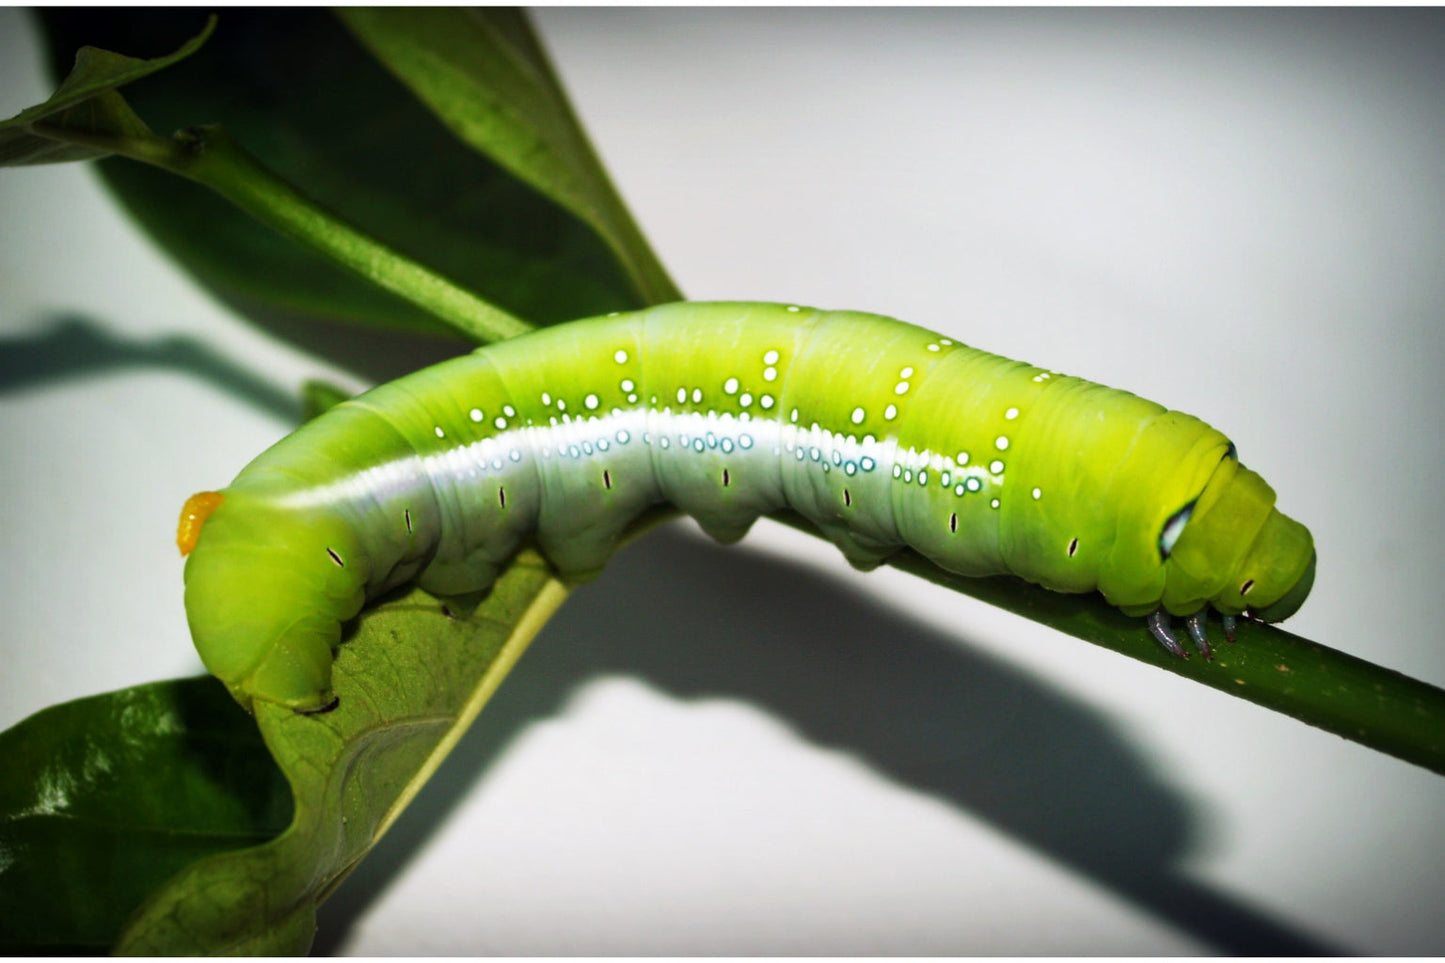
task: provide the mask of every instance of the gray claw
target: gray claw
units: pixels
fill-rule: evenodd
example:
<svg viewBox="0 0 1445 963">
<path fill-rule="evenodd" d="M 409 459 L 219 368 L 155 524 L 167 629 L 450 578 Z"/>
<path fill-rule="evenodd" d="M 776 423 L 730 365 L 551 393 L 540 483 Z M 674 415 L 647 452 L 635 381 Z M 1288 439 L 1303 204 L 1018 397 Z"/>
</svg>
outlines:
<svg viewBox="0 0 1445 963">
<path fill-rule="evenodd" d="M 1178 640 L 1170 630 L 1170 617 L 1163 609 L 1159 609 L 1147 616 L 1147 625 L 1150 632 L 1158 642 L 1174 655 L 1181 658 L 1188 658 L 1187 654 Z"/>
<path fill-rule="evenodd" d="M 1222 619 L 1224 630 L 1227 641 L 1233 643 L 1235 639 L 1236 616 L 1225 614 Z"/>
<path fill-rule="evenodd" d="M 1186 623 L 1189 634 L 1197 650 L 1208 660 L 1212 660 L 1213 656 L 1206 630 L 1206 608 L 1201 610 L 1187 617 Z"/>
</svg>

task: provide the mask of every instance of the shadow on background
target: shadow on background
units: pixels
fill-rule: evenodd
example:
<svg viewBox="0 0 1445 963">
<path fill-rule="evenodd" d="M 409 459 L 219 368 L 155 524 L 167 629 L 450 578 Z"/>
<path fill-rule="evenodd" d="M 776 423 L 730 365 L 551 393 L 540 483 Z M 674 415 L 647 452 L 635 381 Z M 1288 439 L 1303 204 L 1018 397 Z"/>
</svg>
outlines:
<svg viewBox="0 0 1445 963">
<path fill-rule="evenodd" d="M 146 339 L 118 338 L 103 324 L 77 315 L 59 315 L 37 333 L 0 339 L 0 395 L 70 378 L 93 377 L 120 370 L 146 368 L 186 373 L 214 384 L 244 402 L 287 423 L 298 424 L 302 418 L 299 385 L 290 393 L 192 337 L 175 335 Z M 320 357 L 326 357 L 365 380 L 375 382 L 389 380 L 469 350 L 460 342 L 318 322 L 291 321 L 285 326 L 277 324 L 275 334 Z"/>
<path fill-rule="evenodd" d="M 634 676 L 681 699 L 728 697 L 762 706 L 817 745 L 843 748 L 898 784 L 942 798 L 1222 952 L 1257 955 L 1330 954 L 1339 951 L 1189 877 L 1181 867 L 1202 827 L 1181 791 L 1162 782 L 1107 717 L 1010 666 L 873 603 L 852 598 L 830 577 L 744 549 L 716 549 L 666 528 L 617 556 L 601 580 L 582 588 L 552 622 L 416 801 L 320 911 L 316 954 L 342 950 L 348 929 L 528 724 L 558 713 L 580 686 L 604 673 Z"/>
</svg>

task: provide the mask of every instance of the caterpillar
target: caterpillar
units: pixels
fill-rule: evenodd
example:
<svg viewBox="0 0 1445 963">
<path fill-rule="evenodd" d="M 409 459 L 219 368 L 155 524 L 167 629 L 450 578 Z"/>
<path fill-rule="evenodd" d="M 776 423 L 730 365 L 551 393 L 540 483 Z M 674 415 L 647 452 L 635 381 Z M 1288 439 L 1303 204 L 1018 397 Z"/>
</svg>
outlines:
<svg viewBox="0 0 1445 963">
<path fill-rule="evenodd" d="M 657 503 L 671 503 L 721 542 L 737 541 L 760 515 L 787 507 L 809 519 L 859 568 L 870 569 L 906 545 L 949 571 L 973 577 L 1009 572 L 1058 592 L 1096 592 L 1130 616 L 1147 616 L 1149 630 L 1172 654 L 1186 656 L 1169 616 L 1183 616 L 1196 649 L 1210 656 L 1204 615 L 1219 611 L 1231 636 L 1236 615 L 1277 622 L 1298 610 L 1313 583 L 1316 556 L 1308 529 L 1274 509 L 1275 491 L 1238 461 L 1232 442 L 1200 420 L 1120 391 L 970 348 L 920 327 L 877 315 L 757 303 L 680 303 L 567 323 L 489 346 L 373 389 L 326 412 L 254 459 L 224 491 L 195 494 L 184 507 L 177 541 L 186 562 L 185 605 L 192 636 L 205 664 L 247 709 L 258 699 L 310 713 L 332 707 L 331 662 L 344 625 L 375 595 L 410 580 L 441 596 L 485 590 L 521 543 L 532 540 L 562 577 L 579 581 L 600 572 L 629 522 Z"/>
</svg>

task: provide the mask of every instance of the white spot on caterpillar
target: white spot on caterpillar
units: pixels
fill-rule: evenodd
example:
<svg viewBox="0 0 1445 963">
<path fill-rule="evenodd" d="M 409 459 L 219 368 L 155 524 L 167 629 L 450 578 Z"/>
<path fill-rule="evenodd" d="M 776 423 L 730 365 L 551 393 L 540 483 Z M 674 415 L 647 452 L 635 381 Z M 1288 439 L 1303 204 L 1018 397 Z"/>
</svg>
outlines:
<svg viewBox="0 0 1445 963">
<path fill-rule="evenodd" d="M 913 473 L 911 469 L 904 469 L 903 480 L 907 483 L 911 483 L 913 479 Z"/>
<path fill-rule="evenodd" d="M 1040 500 L 1042 492 L 1040 488 L 1036 487 L 1032 489 L 1032 497 L 1036 500 Z"/>
<path fill-rule="evenodd" d="M 900 378 L 907 379 L 911 377 L 914 373 L 914 368 L 911 366 L 905 366 L 900 372 Z"/>
<path fill-rule="evenodd" d="M 821 451 L 818 447 L 814 446 L 809 449 L 809 454 L 812 460 L 816 462 L 820 460 L 821 456 Z"/>
<path fill-rule="evenodd" d="M 791 412 L 790 417 L 790 421 L 793 423 L 797 423 L 799 418 L 799 410 L 795 407 Z"/>
<path fill-rule="evenodd" d="M 662 435 L 659 440 L 659 446 L 664 449 L 669 448 L 670 446 L 670 439 L 666 435 Z"/>
<path fill-rule="evenodd" d="M 590 411 L 599 408 L 600 400 L 596 394 L 589 393 L 584 400 L 585 405 Z"/>
<path fill-rule="evenodd" d="M 634 403 L 634 404 L 638 401 L 638 397 L 635 393 L 627 394 L 627 399 L 629 403 Z"/>
<path fill-rule="evenodd" d="M 1005 436 L 999 436 L 995 442 L 995 447 L 999 450 L 1006 450 L 1009 446 L 1009 439 Z"/>
<path fill-rule="evenodd" d="M 865 418 L 866 414 L 864 409 L 861 407 L 856 407 L 851 414 L 851 421 L 855 424 L 861 424 Z"/>
<path fill-rule="evenodd" d="M 692 399 L 694 403 L 701 403 L 703 396 L 703 391 L 699 388 L 694 388 L 692 394 Z"/>
<path fill-rule="evenodd" d="M 620 349 L 615 352 L 614 357 L 615 362 L 619 364 L 625 364 L 628 359 L 628 353 L 624 350 Z"/>
<path fill-rule="evenodd" d="M 764 354 L 763 359 L 764 364 L 770 366 L 777 364 L 780 357 L 778 350 L 769 350 Z"/>
<path fill-rule="evenodd" d="M 951 486 L 952 482 L 950 473 L 945 471 L 941 475 L 940 483 L 942 487 L 947 488 Z"/>
<path fill-rule="evenodd" d="M 435 426 L 435 433 L 438 438 L 444 438 L 445 434 L 443 430 L 440 426 Z"/>
<path fill-rule="evenodd" d="M 508 418 L 516 416 L 516 410 L 509 404 L 503 406 L 503 412 Z"/>
<path fill-rule="evenodd" d="M 679 387 L 676 395 L 678 403 L 685 403 L 687 399 L 687 391 L 685 387 Z"/>
<path fill-rule="evenodd" d="M 875 468 L 876 464 L 875 460 L 869 456 L 864 456 L 859 463 L 863 471 L 870 472 Z"/>
<path fill-rule="evenodd" d="M 954 342 L 947 338 L 940 337 L 939 343 L 946 346 L 948 345 L 952 345 Z"/>
<path fill-rule="evenodd" d="M 635 388 L 635 384 L 631 378 L 625 378 L 620 383 L 619 387 L 625 392 L 632 392 Z"/>
<path fill-rule="evenodd" d="M 731 438 L 725 437 L 720 442 L 720 449 L 725 453 L 731 453 L 734 449 L 734 444 Z"/>
<path fill-rule="evenodd" d="M 507 420 L 499 415 L 494 421 L 495 426 L 499 429 L 505 429 L 507 426 Z"/>
<path fill-rule="evenodd" d="M 955 488 L 955 494 L 958 496 L 963 496 L 965 493 L 965 487 L 963 483 L 959 483 Z"/>
<path fill-rule="evenodd" d="M 1005 413 L 1005 418 L 1008 420 L 1012 420 L 1017 418 L 1019 414 L 1019 409 L 1015 407 L 1010 407 Z"/>
<path fill-rule="evenodd" d="M 739 398 L 739 404 L 744 408 L 748 407 L 752 404 L 753 398 L 750 393 L 744 392 Z"/>
<path fill-rule="evenodd" d="M 850 461 L 844 465 L 845 473 L 851 476 L 856 473 L 857 467 L 854 462 Z"/>
<path fill-rule="evenodd" d="M 469 416 L 473 422 L 481 422 L 485 416 L 483 410 L 476 408 L 470 409 Z"/>
<path fill-rule="evenodd" d="M 960 451 L 957 455 L 955 461 L 960 466 L 966 465 L 969 460 L 969 453 L 966 451 Z"/>
<path fill-rule="evenodd" d="M 933 343 L 927 344 L 927 350 L 932 352 L 936 352 L 940 351 L 939 345 Z"/>
<path fill-rule="evenodd" d="M 894 463 L 893 468 L 893 478 L 900 478 L 902 474 L 902 469 L 900 465 Z"/>
<path fill-rule="evenodd" d="M 982 488 L 982 483 L 979 478 L 970 476 L 965 483 L 966 491 L 977 492 Z"/>
<path fill-rule="evenodd" d="M 773 367 L 768 367 L 764 369 L 763 376 L 764 380 L 770 382 L 775 380 L 777 376 L 777 369 Z"/>
<path fill-rule="evenodd" d="M 726 395 L 731 395 L 736 394 L 739 389 L 739 380 L 735 377 L 730 377 L 724 382 L 723 389 Z"/>
<path fill-rule="evenodd" d="M 541 400 L 544 406 L 550 405 L 552 400 L 550 394 L 544 390 L 541 395 Z"/>
<path fill-rule="evenodd" d="M 900 381 L 895 387 L 895 394 L 900 395 L 906 394 L 909 389 L 909 383 L 906 381 Z"/>
<path fill-rule="evenodd" d="M 774 404 L 774 400 L 773 396 L 765 394 L 759 399 L 761 407 L 765 409 L 771 409 Z"/>
<path fill-rule="evenodd" d="M 897 414 L 897 406 L 891 404 L 886 407 L 884 414 L 885 420 L 892 420 L 896 418 Z"/>
<path fill-rule="evenodd" d="M 927 472 L 922 470 L 918 474 L 918 481 L 921 486 L 926 486 L 927 482 Z"/>
<path fill-rule="evenodd" d="M 749 434 L 745 433 L 739 436 L 738 442 L 739 446 L 744 449 L 750 449 L 753 444 L 753 439 Z"/>
<path fill-rule="evenodd" d="M 786 311 L 795 313 L 801 310 L 799 307 L 794 305 L 791 305 L 786 307 Z"/>
<path fill-rule="evenodd" d="M 999 460 L 995 460 L 990 463 L 989 468 L 990 473 L 994 475 L 998 475 L 1003 473 L 1005 466 L 1003 461 Z"/>
<path fill-rule="evenodd" d="M 993 498 L 990 503 L 991 508 L 998 509 L 1000 506 L 1000 500 L 997 498 Z"/>
<path fill-rule="evenodd" d="M 557 407 L 559 411 L 565 411 L 566 407 L 566 403 L 563 399 L 559 397 L 556 402 Z"/>
</svg>

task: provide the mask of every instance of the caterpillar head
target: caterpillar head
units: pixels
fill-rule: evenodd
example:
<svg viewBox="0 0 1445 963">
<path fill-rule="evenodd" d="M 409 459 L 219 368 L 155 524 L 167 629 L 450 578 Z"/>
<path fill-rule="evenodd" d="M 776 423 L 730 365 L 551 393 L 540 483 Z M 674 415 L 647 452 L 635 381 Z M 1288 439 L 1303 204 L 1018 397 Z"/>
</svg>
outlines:
<svg viewBox="0 0 1445 963">
<path fill-rule="evenodd" d="M 1314 581 L 1316 558 L 1310 531 L 1275 508 L 1275 493 L 1258 474 L 1240 465 L 1233 457 L 1225 457 L 1197 500 L 1177 513 L 1161 537 L 1161 549 L 1168 557 L 1169 572 L 1165 596 L 1166 608 L 1187 608 L 1187 598 L 1202 599 L 1224 614 L 1249 613 L 1252 617 L 1271 623 L 1293 616 L 1307 597 Z"/>
</svg>

